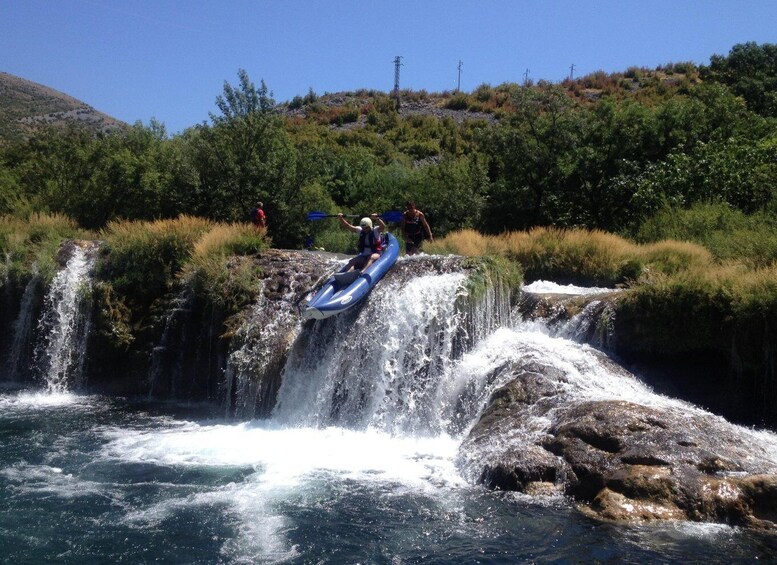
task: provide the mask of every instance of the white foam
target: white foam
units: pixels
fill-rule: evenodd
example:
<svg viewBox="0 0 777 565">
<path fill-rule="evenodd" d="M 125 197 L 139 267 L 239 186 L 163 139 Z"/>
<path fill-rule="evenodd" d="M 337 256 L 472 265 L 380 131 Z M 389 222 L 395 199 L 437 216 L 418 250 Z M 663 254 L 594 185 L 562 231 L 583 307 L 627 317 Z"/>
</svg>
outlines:
<svg viewBox="0 0 777 565">
<path fill-rule="evenodd" d="M 571 284 L 567 285 L 562 285 L 549 281 L 539 280 L 522 287 L 523 292 L 542 294 L 553 294 L 576 295 L 589 295 L 616 292 L 620 291 L 620 289 L 597 287 L 584 287 L 576 286 Z"/>
<path fill-rule="evenodd" d="M 357 431 L 333 427 L 322 429 L 300 428 L 275 429 L 254 423 L 202 426 L 192 422 L 171 429 L 145 431 L 118 429 L 104 431 L 110 442 L 103 448 L 103 456 L 127 461 L 152 463 L 164 465 L 254 467 L 263 482 L 278 486 L 296 485 L 306 476 L 323 472 L 341 477 L 372 481 L 389 481 L 423 487 L 431 477 L 455 484 L 460 481 L 452 463 L 458 442 L 446 436 L 430 438 L 398 438 L 375 430 Z"/>
<path fill-rule="evenodd" d="M 221 553 L 244 560 L 281 561 L 295 558 L 298 550 L 284 537 L 288 519 L 280 505 L 296 498 L 315 497 L 315 489 L 341 481 L 357 481 L 361 484 L 389 485 L 393 491 L 421 491 L 438 494 L 440 486 L 464 486 L 453 464 L 458 442 L 446 436 L 420 439 L 392 437 L 376 430 L 356 431 L 339 428 L 314 429 L 306 428 L 274 428 L 253 422 L 230 425 L 200 425 L 188 422 L 169 429 L 145 430 L 112 429 L 102 431 L 108 440 L 100 457 L 128 462 L 175 466 L 249 467 L 254 471 L 239 483 L 233 483 L 182 497 L 169 498 L 131 512 L 126 519 L 129 524 L 156 525 L 185 507 L 222 507 L 234 517 L 239 535 L 225 544 Z"/>
<path fill-rule="evenodd" d="M 0 395 L 0 407 L 7 408 L 43 408 L 91 405 L 89 397 L 74 394 L 67 392 L 24 391 L 17 394 L 4 394 Z"/>
</svg>

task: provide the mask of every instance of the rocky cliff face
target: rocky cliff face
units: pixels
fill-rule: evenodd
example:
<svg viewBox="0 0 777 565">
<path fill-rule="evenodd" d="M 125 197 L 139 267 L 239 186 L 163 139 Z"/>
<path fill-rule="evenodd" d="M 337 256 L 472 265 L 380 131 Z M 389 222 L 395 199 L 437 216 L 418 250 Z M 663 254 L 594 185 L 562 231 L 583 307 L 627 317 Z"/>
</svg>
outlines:
<svg viewBox="0 0 777 565">
<path fill-rule="evenodd" d="M 229 268 L 235 272 L 244 270 L 246 261 L 257 278 L 257 295 L 252 298 L 252 306 L 233 316 L 228 316 L 222 308 L 200 295 L 184 280 L 165 302 L 167 306 L 148 329 L 126 350 L 118 350 L 104 337 L 111 332 L 111 322 L 105 317 L 98 323 L 93 341 L 90 345 L 89 389 L 101 393 L 139 395 L 181 400 L 204 401 L 223 405 L 227 414 L 245 417 L 265 414 L 272 407 L 273 392 L 278 386 L 277 379 L 299 322 L 295 307 L 323 275 L 334 268 L 331 257 L 316 253 L 270 249 L 260 255 L 232 258 Z"/>
</svg>

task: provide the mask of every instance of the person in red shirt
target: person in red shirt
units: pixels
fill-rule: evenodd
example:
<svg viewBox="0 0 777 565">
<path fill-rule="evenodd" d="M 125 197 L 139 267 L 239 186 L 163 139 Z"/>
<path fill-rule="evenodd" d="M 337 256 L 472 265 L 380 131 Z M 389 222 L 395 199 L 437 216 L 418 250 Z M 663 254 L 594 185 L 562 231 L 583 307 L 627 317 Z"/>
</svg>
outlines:
<svg viewBox="0 0 777 565">
<path fill-rule="evenodd" d="M 256 229 L 266 228 L 266 216 L 263 210 L 263 202 L 257 202 L 256 207 L 252 210 L 251 215 L 251 219 Z"/>
</svg>

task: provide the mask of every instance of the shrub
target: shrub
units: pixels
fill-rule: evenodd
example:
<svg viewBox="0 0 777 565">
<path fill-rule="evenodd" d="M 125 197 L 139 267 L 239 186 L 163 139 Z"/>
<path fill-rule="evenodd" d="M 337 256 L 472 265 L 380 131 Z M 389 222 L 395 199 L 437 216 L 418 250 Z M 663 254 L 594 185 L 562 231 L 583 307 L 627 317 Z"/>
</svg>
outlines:
<svg viewBox="0 0 777 565">
<path fill-rule="evenodd" d="M 98 275 L 111 284 L 118 294 L 139 305 L 148 306 L 155 299 L 162 296 L 169 290 L 183 266 L 189 259 L 196 243 L 205 232 L 212 228 L 212 223 L 206 220 L 189 216 L 182 216 L 177 219 L 151 222 L 110 222 L 102 232 L 105 243 L 98 266 Z"/>
<path fill-rule="evenodd" d="M 499 249 L 496 243 L 497 236 L 486 236 L 475 230 L 470 229 L 466 229 L 450 233 L 441 239 L 437 239 L 433 242 L 429 242 L 425 243 L 425 248 L 429 253 L 438 254 L 455 254 L 470 257 L 474 257 L 490 255 L 503 254 L 503 249 Z"/>
<path fill-rule="evenodd" d="M 465 230 L 453 233 L 427 247 L 430 252 L 449 252 L 470 256 L 495 255 L 505 257 L 521 265 L 527 280 L 550 279 L 559 282 L 583 284 L 608 285 L 622 284 L 640 277 L 642 266 L 636 246 L 617 236 L 599 231 L 575 230 L 564 230 L 553 228 L 536 228 L 527 232 L 507 232 L 497 236 L 484 236 L 472 230 Z"/>
<path fill-rule="evenodd" d="M 333 228 L 322 231 L 316 235 L 314 242 L 314 246 L 325 250 L 329 252 L 345 254 L 355 252 L 357 242 L 352 233 L 337 228 Z"/>
<path fill-rule="evenodd" d="M 494 95 L 494 90 L 488 83 L 484 83 L 477 87 L 473 94 L 476 100 L 482 103 L 485 103 L 491 100 Z"/>
<path fill-rule="evenodd" d="M 231 224 L 216 224 L 201 236 L 194 246 L 193 253 L 193 260 L 210 256 L 226 257 L 232 255 L 246 255 L 258 253 L 267 248 L 266 231 L 262 230 L 257 230 L 251 225 L 243 223 L 233 223 Z"/>
<path fill-rule="evenodd" d="M 289 109 L 298 109 L 302 107 L 304 103 L 303 98 L 298 95 L 297 95 L 293 97 L 293 98 L 289 103 L 288 105 Z"/>
<path fill-rule="evenodd" d="M 705 248 L 694 243 L 668 240 L 654 243 L 641 247 L 639 254 L 641 259 L 650 271 L 666 274 L 674 274 L 690 270 L 708 268 L 713 264 L 713 255 Z"/>
<path fill-rule="evenodd" d="M 456 93 L 449 98 L 444 104 L 444 108 L 452 110 L 465 110 L 469 108 L 470 102 L 469 96 L 463 93 Z"/>
<path fill-rule="evenodd" d="M 713 262 L 711 254 L 701 246 L 690 243 L 667 241 L 641 246 L 613 234 L 595 230 L 544 228 L 536 228 L 529 231 L 506 232 L 496 236 L 485 236 L 473 230 L 457 231 L 426 245 L 428 251 L 434 253 L 451 253 L 474 257 L 490 255 L 505 257 L 521 265 L 527 280 L 549 279 L 557 282 L 611 286 L 620 284 L 632 285 L 637 282 L 647 282 L 653 277 L 711 267 Z"/>
<path fill-rule="evenodd" d="M 642 351 L 671 355 L 685 352 L 724 347 L 721 337 L 732 309 L 731 288 L 698 271 L 680 273 L 672 276 L 654 277 L 650 284 L 640 285 L 620 300 L 616 318 L 625 322 L 624 327 L 637 334 L 629 339 L 632 343 L 631 348 Z"/>
<path fill-rule="evenodd" d="M 9 216 L 0 217 L 0 252 L 3 260 L 0 264 L 0 281 L 12 278 L 19 280 L 26 277 L 34 270 L 46 279 L 52 279 L 57 269 L 54 258 L 63 240 L 91 238 L 90 232 L 80 229 L 73 220 L 62 214 L 50 214 L 34 213 L 24 218 Z"/>
<path fill-rule="evenodd" d="M 198 293 L 205 295 L 209 301 L 222 307 L 228 315 L 236 313 L 253 299 L 260 288 L 259 281 L 260 272 L 250 257 L 244 256 L 258 253 L 267 247 L 265 232 L 246 224 L 217 224 L 201 236 L 194 246 L 192 257 L 190 262 L 181 273 L 181 277 L 190 282 Z"/>
<path fill-rule="evenodd" d="M 519 265 L 502 257 L 492 256 L 470 258 L 463 263 L 465 267 L 472 269 L 467 282 L 468 296 L 478 298 L 482 296 L 488 288 L 501 287 L 512 291 L 518 289 L 523 281 L 523 274 Z"/>
<path fill-rule="evenodd" d="M 637 241 L 648 242 L 670 239 L 695 242 L 707 248 L 718 262 L 735 260 L 755 268 L 772 265 L 777 262 L 777 216 L 763 212 L 747 215 L 724 204 L 698 204 L 689 209 L 666 208 L 642 223 L 636 235 Z"/>
</svg>

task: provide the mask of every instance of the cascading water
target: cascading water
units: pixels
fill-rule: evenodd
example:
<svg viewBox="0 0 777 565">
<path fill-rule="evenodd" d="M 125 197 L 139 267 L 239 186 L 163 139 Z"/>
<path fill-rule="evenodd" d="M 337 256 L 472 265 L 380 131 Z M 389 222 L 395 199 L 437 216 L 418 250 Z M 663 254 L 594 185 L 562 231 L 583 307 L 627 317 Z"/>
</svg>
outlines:
<svg viewBox="0 0 777 565">
<path fill-rule="evenodd" d="M 151 363 L 148 373 L 149 397 L 153 398 L 161 387 L 164 380 L 171 397 L 176 398 L 178 382 L 183 378 L 182 371 L 184 348 L 186 340 L 187 323 L 191 310 L 193 295 L 189 287 L 186 284 L 173 301 L 172 306 L 166 316 L 161 338 L 159 343 L 152 351 Z M 176 348 L 171 352 L 171 348 L 174 343 Z"/>
<path fill-rule="evenodd" d="M 271 409 L 279 383 L 276 376 L 281 370 L 286 354 L 294 342 L 301 328 L 301 322 L 294 306 L 294 289 L 291 285 L 285 292 L 271 300 L 262 292 L 233 339 L 232 350 L 227 359 L 224 384 L 225 390 L 224 400 L 226 414 L 242 418 L 252 418 L 259 414 L 266 416 Z"/>
<path fill-rule="evenodd" d="M 446 387 L 446 378 L 455 362 L 454 343 L 464 321 L 456 298 L 463 298 L 464 273 L 420 276 L 409 281 L 390 280 L 374 293 L 369 302 L 354 315 L 344 315 L 308 328 L 298 341 L 285 368 L 274 421 L 286 425 L 323 427 L 333 425 L 359 429 L 372 428 L 396 434 L 425 435 L 440 433 L 446 426 L 447 405 L 451 402 Z"/>
<path fill-rule="evenodd" d="M 91 323 L 91 289 L 90 272 L 96 257 L 96 245 L 90 243 L 72 244 L 72 253 L 64 268 L 59 271 L 52 282 L 44 301 L 44 309 L 38 324 L 39 339 L 35 351 L 35 367 L 49 392 L 59 393 L 67 390 L 71 384 L 79 385 L 86 356 L 86 344 Z"/>
<path fill-rule="evenodd" d="M 506 367 L 517 364 L 553 366 L 548 384 L 559 397 L 574 399 L 625 399 L 645 405 L 699 411 L 680 402 L 658 396 L 594 348 L 557 337 L 543 322 L 527 323 L 511 318 L 504 293 L 496 292 L 471 301 L 466 272 L 430 272 L 402 259 L 360 307 L 337 317 L 300 326 L 295 319 L 266 319 L 258 312 L 273 307 L 262 297 L 249 317 L 230 359 L 232 396 L 248 408 L 260 393 L 251 384 L 253 375 L 265 375 L 266 350 L 284 342 L 290 349 L 271 418 L 237 423 L 134 407 L 98 397 L 68 397 L 55 407 L 38 397 L 0 395 L 0 422 L 29 422 L 30 434 L 15 433 L 0 444 L 0 487 L 10 495 L 0 500 L 0 553 L 18 562 L 100 560 L 244 563 L 292 562 L 449 563 L 465 562 L 666 561 L 711 560 L 723 552 L 728 562 L 746 562 L 775 553 L 777 540 L 724 526 L 675 523 L 640 527 L 602 526 L 579 514 L 563 499 L 487 491 L 474 485 L 478 463 L 462 450 L 462 441 L 481 414 L 491 395 L 511 377 Z M 547 432 L 550 408 L 539 402 L 524 427 L 513 432 L 526 443 Z M 761 458 L 777 443 L 772 434 L 749 435 Z M 40 533 L 30 525 L 48 520 L 52 525 Z"/>
<path fill-rule="evenodd" d="M 40 283 L 40 278 L 37 272 L 37 266 L 33 265 L 33 275 L 25 288 L 20 305 L 20 309 L 13 326 L 13 341 L 6 362 L 6 375 L 12 380 L 19 380 L 23 377 L 27 370 L 24 362 L 29 354 L 29 344 L 32 336 L 33 314 L 33 305 L 37 289 Z"/>
</svg>

